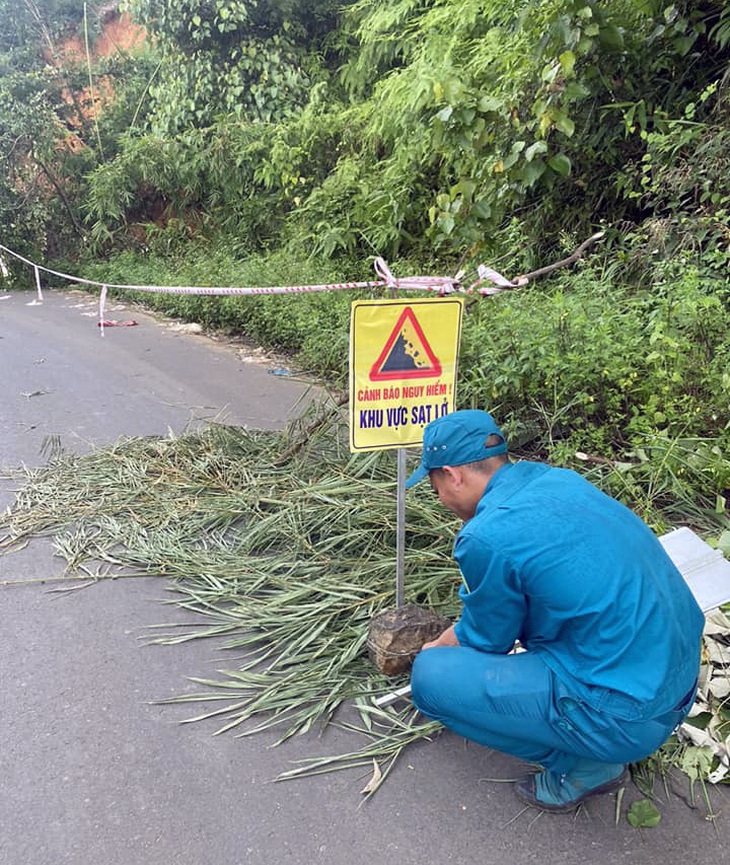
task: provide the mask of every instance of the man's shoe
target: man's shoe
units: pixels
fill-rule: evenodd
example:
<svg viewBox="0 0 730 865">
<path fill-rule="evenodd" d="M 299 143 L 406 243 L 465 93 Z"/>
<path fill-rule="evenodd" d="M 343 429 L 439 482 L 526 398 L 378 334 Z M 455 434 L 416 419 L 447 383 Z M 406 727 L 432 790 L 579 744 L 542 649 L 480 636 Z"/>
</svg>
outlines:
<svg viewBox="0 0 730 865">
<path fill-rule="evenodd" d="M 515 793 L 522 802 L 543 810 L 556 813 L 565 813 L 575 810 L 579 805 L 590 797 L 610 792 L 622 786 L 630 777 L 625 765 L 600 763 L 595 761 L 581 760 L 571 772 L 565 775 L 546 771 L 526 775 L 515 781 Z"/>
</svg>

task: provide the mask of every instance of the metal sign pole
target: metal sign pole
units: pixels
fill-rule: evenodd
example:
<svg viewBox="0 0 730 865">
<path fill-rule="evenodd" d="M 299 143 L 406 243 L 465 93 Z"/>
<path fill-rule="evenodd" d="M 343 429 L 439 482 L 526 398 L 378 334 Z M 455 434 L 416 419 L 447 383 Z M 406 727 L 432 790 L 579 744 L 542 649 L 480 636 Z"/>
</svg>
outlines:
<svg viewBox="0 0 730 865">
<path fill-rule="evenodd" d="M 406 470 L 406 448 L 397 448 L 397 527 L 396 550 L 396 607 L 400 608 L 404 603 L 404 574 L 405 552 L 405 492 Z"/>
</svg>

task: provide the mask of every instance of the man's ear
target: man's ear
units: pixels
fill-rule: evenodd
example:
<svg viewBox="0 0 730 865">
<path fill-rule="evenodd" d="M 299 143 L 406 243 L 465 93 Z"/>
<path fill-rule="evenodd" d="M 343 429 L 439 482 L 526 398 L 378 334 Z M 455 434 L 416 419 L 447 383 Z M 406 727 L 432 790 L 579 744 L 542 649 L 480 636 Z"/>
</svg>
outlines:
<svg viewBox="0 0 730 865">
<path fill-rule="evenodd" d="M 458 487 L 462 485 L 463 481 L 463 472 L 460 466 L 447 466 L 442 467 L 442 472 L 447 475 L 450 481 L 451 482 Z"/>
</svg>

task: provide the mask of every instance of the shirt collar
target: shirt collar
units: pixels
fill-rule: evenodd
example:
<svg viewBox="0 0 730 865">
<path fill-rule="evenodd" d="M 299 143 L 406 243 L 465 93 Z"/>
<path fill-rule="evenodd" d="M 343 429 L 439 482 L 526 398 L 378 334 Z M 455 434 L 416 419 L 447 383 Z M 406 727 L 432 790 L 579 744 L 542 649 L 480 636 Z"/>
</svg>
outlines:
<svg viewBox="0 0 730 865">
<path fill-rule="evenodd" d="M 498 469 L 490 479 L 477 506 L 475 516 L 494 511 L 536 477 L 550 469 L 546 464 L 525 461 L 521 461 L 517 463 L 507 463 Z"/>
</svg>

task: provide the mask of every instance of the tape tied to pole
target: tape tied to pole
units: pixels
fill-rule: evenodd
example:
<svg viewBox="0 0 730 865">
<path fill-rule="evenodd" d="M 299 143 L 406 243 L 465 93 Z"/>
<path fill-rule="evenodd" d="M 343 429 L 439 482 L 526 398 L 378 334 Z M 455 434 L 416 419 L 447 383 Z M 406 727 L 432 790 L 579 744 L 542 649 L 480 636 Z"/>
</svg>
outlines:
<svg viewBox="0 0 730 865">
<path fill-rule="evenodd" d="M 37 290 L 38 299 L 41 303 L 43 301 L 43 297 L 41 284 L 40 273 L 38 265 L 34 265 L 34 269 L 35 279 Z"/>
<path fill-rule="evenodd" d="M 105 322 L 104 314 L 108 290 L 106 285 L 103 285 L 100 293 L 99 306 L 99 322 L 100 334 L 103 338 L 104 334 Z"/>
<path fill-rule="evenodd" d="M 40 271 L 75 284 L 100 289 L 98 327 L 102 337 L 106 326 L 119 326 L 121 323 L 105 319 L 104 312 L 109 290 L 169 294 L 211 296 L 245 296 L 386 288 L 395 293 L 400 290 L 421 291 L 435 293 L 442 297 L 459 292 L 469 294 L 476 292 L 484 296 L 527 285 L 531 276 L 540 275 L 541 271 L 510 281 L 489 266 L 479 265 L 478 270 L 479 279 L 468 288 L 463 288 L 460 281 L 463 275 L 461 271 L 454 277 L 442 276 L 416 276 L 397 278 L 384 258 L 379 256 L 373 261 L 377 280 L 306 285 L 247 287 L 193 286 L 162 286 L 127 284 L 103 283 L 68 274 L 39 265 L 0 243 L 0 250 L 33 268 L 38 296 L 37 304 L 43 301 Z M 542 270 L 551 270 L 573 260 L 588 244 L 601 237 L 600 232 L 585 242 L 571 258 Z M 483 282 L 491 282 L 492 286 L 484 286 Z"/>
</svg>

